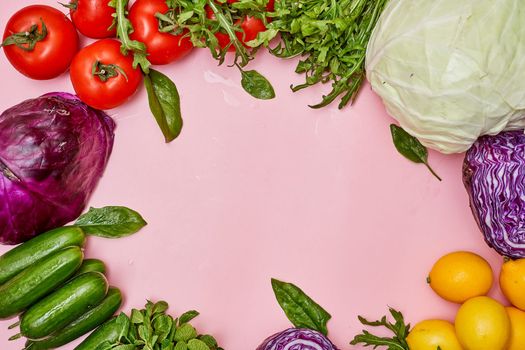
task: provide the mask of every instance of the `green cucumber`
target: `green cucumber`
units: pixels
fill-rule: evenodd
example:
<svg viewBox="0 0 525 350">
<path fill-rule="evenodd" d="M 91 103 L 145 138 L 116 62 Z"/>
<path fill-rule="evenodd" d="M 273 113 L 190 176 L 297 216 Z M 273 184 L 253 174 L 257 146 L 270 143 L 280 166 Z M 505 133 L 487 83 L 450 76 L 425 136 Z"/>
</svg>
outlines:
<svg viewBox="0 0 525 350">
<path fill-rule="evenodd" d="M 66 344 L 78 338 L 101 325 L 113 316 L 120 306 L 122 302 L 122 296 L 120 290 L 114 287 L 110 287 L 106 296 L 100 304 L 87 312 L 64 328 L 58 331 L 49 337 L 39 341 L 30 341 L 26 342 L 25 350 L 43 350 L 54 349 Z"/>
<path fill-rule="evenodd" d="M 87 272 L 99 272 L 103 274 L 105 274 L 106 270 L 106 267 L 103 261 L 96 259 L 85 259 L 82 263 L 82 264 L 75 274 L 75 276 L 77 276 Z"/>
<path fill-rule="evenodd" d="M 87 337 L 84 341 L 74 348 L 74 350 L 96 350 L 100 345 L 104 343 L 115 344 L 119 340 L 120 332 L 119 326 L 117 323 L 117 318 L 115 317 L 110 320 L 106 322 L 99 327 Z"/>
<path fill-rule="evenodd" d="M 75 246 L 82 247 L 85 242 L 85 235 L 81 228 L 73 226 L 65 226 L 44 233 L 20 245 L 9 251 L 0 257 L 0 285 L 5 283 L 19 273 L 28 267 L 55 252 L 67 247 Z"/>
<path fill-rule="evenodd" d="M 66 248 L 47 257 L 37 263 L 27 268 L 11 279 L 0 287 L 0 318 L 6 318 L 14 316 L 27 308 L 60 286 L 72 276 L 82 263 L 83 253 L 79 247 Z"/>
<path fill-rule="evenodd" d="M 27 338 L 34 340 L 42 339 L 63 328 L 99 304 L 105 298 L 108 288 L 108 284 L 104 275 L 97 272 L 87 272 L 73 279 L 54 292 L 30 307 L 20 318 L 20 333 Z"/>
</svg>

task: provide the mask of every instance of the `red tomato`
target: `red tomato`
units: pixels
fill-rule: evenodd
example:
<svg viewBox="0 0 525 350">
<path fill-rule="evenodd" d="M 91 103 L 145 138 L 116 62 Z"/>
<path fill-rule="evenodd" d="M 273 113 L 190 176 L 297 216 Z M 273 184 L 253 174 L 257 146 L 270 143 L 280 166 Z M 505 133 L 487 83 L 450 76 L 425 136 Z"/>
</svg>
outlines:
<svg viewBox="0 0 525 350">
<path fill-rule="evenodd" d="M 18 41 L 20 45 L 26 49 L 21 48 L 14 44 L 2 46 L 6 55 L 11 64 L 20 72 L 28 77 L 41 80 L 54 78 L 66 71 L 78 49 L 78 34 L 70 20 L 60 11 L 49 6 L 41 5 L 33 5 L 24 8 L 15 13 L 9 20 L 6 26 L 3 37 L 4 44 L 9 37 Z M 28 44 L 20 42 L 31 38 L 35 41 L 33 50 L 28 50 Z M 42 23 L 45 24 L 47 34 L 41 40 L 37 40 L 39 35 L 43 36 Z"/>
<path fill-rule="evenodd" d="M 135 93 L 142 79 L 141 71 L 132 67 L 133 58 L 131 54 L 124 56 L 120 51 L 120 42 L 112 39 L 102 39 L 84 48 L 75 56 L 71 65 L 70 76 L 72 84 L 79 98 L 87 104 L 96 109 L 110 109 L 118 106 L 125 102 L 129 97 Z M 92 73 L 94 65 L 100 76 Z"/>
<path fill-rule="evenodd" d="M 88 37 L 97 39 L 101 38 L 114 37 L 116 33 L 116 28 L 108 29 L 113 24 L 113 19 L 112 15 L 116 10 L 108 5 L 109 0 L 73 0 L 70 4 L 71 8 L 70 13 L 73 22 L 79 32 Z"/>
<path fill-rule="evenodd" d="M 258 33 L 266 30 L 266 28 L 263 21 L 259 18 L 247 16 L 241 20 L 237 20 L 234 25 L 240 25 L 242 31 L 237 31 L 236 34 L 237 38 L 243 43 L 245 47 L 249 47 L 245 43 L 252 40 L 256 38 Z M 230 38 L 228 34 L 221 32 L 217 32 L 215 35 L 218 41 L 220 47 L 223 49 L 230 44 Z M 210 7 L 206 7 L 207 18 L 211 19 L 215 19 L 215 15 L 213 11 Z M 232 52 L 235 51 L 235 47 L 232 45 L 230 45 L 228 51 Z"/>
<path fill-rule="evenodd" d="M 179 59 L 186 55 L 192 50 L 193 46 L 189 38 L 187 37 L 182 38 L 182 35 L 175 35 L 159 31 L 159 21 L 155 16 L 156 12 L 164 14 L 169 10 L 165 0 L 137 0 L 132 6 L 129 13 L 129 19 L 134 29 L 133 33 L 130 35 L 131 39 L 140 41 L 146 44 L 148 55 L 148 60 L 153 64 L 167 64 Z"/>
</svg>

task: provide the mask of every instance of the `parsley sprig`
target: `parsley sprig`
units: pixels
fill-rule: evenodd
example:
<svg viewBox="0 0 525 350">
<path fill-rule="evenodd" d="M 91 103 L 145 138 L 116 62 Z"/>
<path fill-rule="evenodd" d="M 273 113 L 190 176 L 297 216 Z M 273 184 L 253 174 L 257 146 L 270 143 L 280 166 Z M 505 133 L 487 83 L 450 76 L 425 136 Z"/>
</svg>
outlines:
<svg viewBox="0 0 525 350">
<path fill-rule="evenodd" d="M 389 308 L 390 313 L 394 320 L 393 324 L 384 315 L 380 320 L 374 321 L 370 321 L 361 316 L 358 316 L 360 322 L 364 325 L 374 327 L 385 327 L 393 333 L 393 337 L 382 337 L 371 334 L 368 330 L 363 330 L 361 334 L 355 336 L 350 345 L 364 344 L 365 347 L 371 346 L 375 349 L 381 346 L 385 347 L 388 350 L 409 350 L 409 348 L 406 339 L 410 330 L 410 324 L 405 324 L 404 318 L 402 313 L 392 308 Z"/>
</svg>

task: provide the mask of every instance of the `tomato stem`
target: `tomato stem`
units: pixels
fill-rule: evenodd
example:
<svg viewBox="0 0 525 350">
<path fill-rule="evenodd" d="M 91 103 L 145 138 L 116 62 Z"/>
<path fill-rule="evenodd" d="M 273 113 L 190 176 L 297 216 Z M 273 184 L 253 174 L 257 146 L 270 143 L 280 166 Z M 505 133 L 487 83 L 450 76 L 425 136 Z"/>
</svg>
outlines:
<svg viewBox="0 0 525 350">
<path fill-rule="evenodd" d="M 28 31 L 21 32 L 13 34 L 7 37 L 0 46 L 4 46 L 15 45 L 25 51 L 33 51 L 35 47 L 37 42 L 41 41 L 46 38 L 47 34 L 47 28 L 41 17 L 41 30 L 39 33 L 37 24 L 33 24 Z"/>
<path fill-rule="evenodd" d="M 103 82 L 105 82 L 109 79 L 117 76 L 121 73 L 128 82 L 128 77 L 123 69 L 117 65 L 113 64 L 107 64 L 109 65 L 103 64 L 98 60 L 93 63 L 92 68 L 92 75 L 97 77 Z"/>
<path fill-rule="evenodd" d="M 75 10 L 78 8 L 78 1 L 72 1 L 68 3 L 65 3 L 57 2 L 61 5 L 74 11 Z"/>
</svg>

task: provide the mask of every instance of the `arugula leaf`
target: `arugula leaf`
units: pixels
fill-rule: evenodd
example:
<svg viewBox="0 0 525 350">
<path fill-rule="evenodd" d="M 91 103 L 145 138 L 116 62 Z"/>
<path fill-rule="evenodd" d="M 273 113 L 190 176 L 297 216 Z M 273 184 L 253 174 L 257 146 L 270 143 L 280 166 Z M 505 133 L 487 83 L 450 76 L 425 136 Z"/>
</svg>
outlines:
<svg viewBox="0 0 525 350">
<path fill-rule="evenodd" d="M 80 216 L 75 223 L 75 225 L 81 227 L 86 234 L 96 236 L 108 238 L 118 238 L 134 234 L 147 224 L 140 214 L 133 210 L 126 207 L 118 206 L 108 206 L 100 208 L 95 208 L 91 207 L 88 212 Z"/>
<path fill-rule="evenodd" d="M 410 325 L 405 323 L 402 313 L 392 308 L 389 308 L 390 313 L 394 319 L 394 323 L 388 321 L 387 317 L 383 316 L 380 320 L 374 321 L 370 321 L 359 315 L 358 318 L 363 325 L 375 327 L 385 327 L 393 333 L 393 337 L 381 337 L 372 334 L 366 330 L 363 330 L 361 334 L 355 336 L 353 340 L 350 343 L 351 345 L 364 344 L 365 347 L 373 345 L 374 349 L 380 346 L 384 346 L 389 350 L 409 350 L 406 340 L 410 330 Z"/>
<path fill-rule="evenodd" d="M 418 139 L 412 136 L 408 133 L 402 128 L 394 124 L 391 124 L 390 127 L 391 132 L 393 141 L 396 148 L 401 155 L 415 163 L 423 163 L 434 176 L 440 181 L 442 180 L 434 171 L 430 166 L 428 162 L 428 152 L 426 148 L 422 145 Z"/>
<path fill-rule="evenodd" d="M 300 328 L 306 328 L 315 330 L 327 336 L 328 331 L 326 325 L 326 324 L 331 317 L 332 316 L 308 296 L 299 288 L 293 284 L 284 282 L 272 278 L 271 283 L 277 300 L 286 315 L 295 327 Z"/>
</svg>

